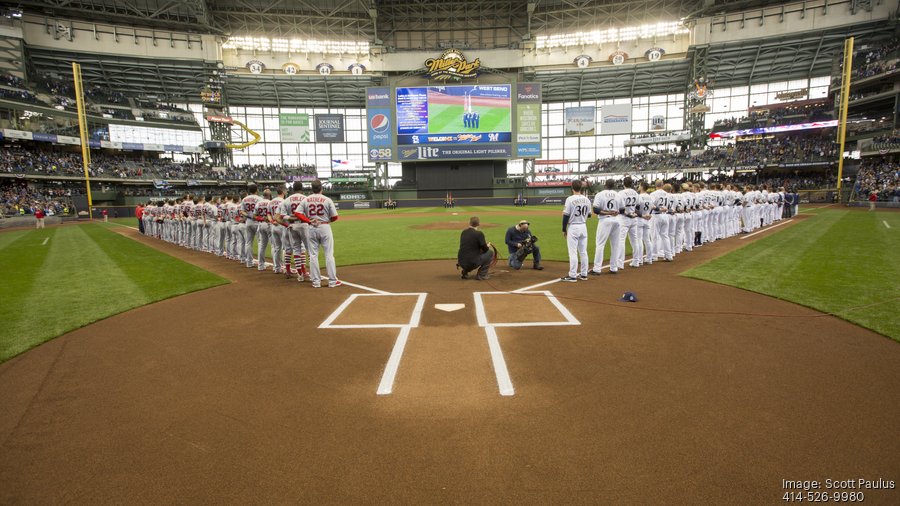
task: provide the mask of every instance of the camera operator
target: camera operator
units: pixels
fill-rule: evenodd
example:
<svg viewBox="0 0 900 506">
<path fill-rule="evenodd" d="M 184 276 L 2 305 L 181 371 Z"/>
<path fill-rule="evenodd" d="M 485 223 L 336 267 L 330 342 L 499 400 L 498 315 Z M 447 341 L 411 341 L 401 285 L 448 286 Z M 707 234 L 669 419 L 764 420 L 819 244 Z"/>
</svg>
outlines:
<svg viewBox="0 0 900 506">
<path fill-rule="evenodd" d="M 509 250 L 509 257 L 508 261 L 511 268 L 518 270 L 522 267 L 523 262 L 529 254 L 533 254 L 533 268 L 537 270 L 543 270 L 541 263 L 541 256 L 539 248 L 536 244 L 538 238 L 529 231 L 530 222 L 523 220 L 516 225 L 509 228 L 506 233 L 505 241 Z"/>
<path fill-rule="evenodd" d="M 462 269 L 461 279 L 467 279 L 470 271 L 478 269 L 477 280 L 485 280 L 489 278 L 488 272 L 492 261 L 494 257 L 494 252 L 491 243 L 487 242 L 483 233 L 478 229 L 481 220 L 477 217 L 470 218 L 469 227 L 461 233 L 457 267 Z"/>
</svg>

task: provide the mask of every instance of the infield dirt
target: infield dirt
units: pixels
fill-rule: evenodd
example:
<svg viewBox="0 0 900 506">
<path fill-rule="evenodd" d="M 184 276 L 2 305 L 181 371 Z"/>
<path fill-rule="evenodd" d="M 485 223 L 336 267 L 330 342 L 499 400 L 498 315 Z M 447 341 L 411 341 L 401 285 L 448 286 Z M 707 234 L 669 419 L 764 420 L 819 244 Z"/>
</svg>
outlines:
<svg viewBox="0 0 900 506">
<path fill-rule="evenodd" d="M 900 392 L 900 345 L 872 332 L 803 307 L 733 288 L 680 277 L 676 274 L 748 242 L 731 238 L 676 257 L 676 261 L 601 275 L 583 283 L 555 283 L 536 289 L 551 291 L 581 325 L 496 328 L 516 395 L 500 396 L 484 328 L 478 326 L 473 292 L 513 291 L 564 275 L 564 265 L 550 262 L 545 271 L 508 271 L 501 262 L 488 282 L 460 280 L 451 260 L 395 263 L 338 268 L 343 280 L 390 292 L 428 293 L 419 326 L 411 330 L 391 396 L 375 393 L 398 333 L 397 328 L 317 329 L 353 293 L 372 293 L 350 287 L 321 289 L 149 239 L 123 227 L 121 233 L 228 278 L 234 283 L 135 309 L 58 338 L 0 365 L 0 503 L 159 503 L 285 503 L 772 503 L 783 499 L 782 480 L 839 478 L 900 479 Z M 540 295 L 484 300 L 490 320 L 531 321 L 555 316 Z M 348 311 L 344 322 L 402 320 L 408 301 L 385 308 L 369 301 Z M 866 503 L 897 504 L 898 490 L 866 490 Z M 637 292 L 637 304 L 617 302 L 623 291 Z M 436 310 L 438 303 L 464 303 L 455 313 Z"/>
</svg>

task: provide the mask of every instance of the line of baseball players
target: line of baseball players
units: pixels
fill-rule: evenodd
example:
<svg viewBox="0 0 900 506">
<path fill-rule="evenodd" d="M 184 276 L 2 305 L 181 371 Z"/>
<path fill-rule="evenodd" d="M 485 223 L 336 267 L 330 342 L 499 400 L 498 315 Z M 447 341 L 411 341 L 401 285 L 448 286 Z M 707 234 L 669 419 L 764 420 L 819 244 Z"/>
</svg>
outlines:
<svg viewBox="0 0 900 506">
<path fill-rule="evenodd" d="M 609 272 L 615 273 L 624 268 L 626 240 L 630 242 L 633 254 L 630 266 L 635 268 L 661 260 L 670 261 L 678 254 L 717 240 L 752 231 L 782 219 L 785 196 L 784 187 L 772 193 L 766 185 L 757 188 L 751 184 L 743 188 L 730 184 L 685 183 L 678 187 L 657 180 L 652 191 L 647 182 L 641 181 L 636 192 L 632 178 L 626 177 L 623 181 L 624 189 L 615 191 L 613 179 L 605 181 L 605 189 L 597 193 L 592 201 L 582 194 L 584 182 L 577 180 L 572 183 L 573 195 L 567 198 L 563 214 L 563 232 L 567 239 L 570 265 L 568 275 L 561 279 L 571 282 L 588 279 L 588 275 L 598 275 L 602 272 L 606 242 L 610 243 Z M 592 265 L 589 265 L 587 250 L 587 220 L 592 214 L 597 215 L 596 249 Z"/>
<path fill-rule="evenodd" d="M 297 277 L 300 283 L 308 279 L 313 287 L 319 288 L 323 280 L 318 261 L 319 250 L 324 251 L 326 261 L 327 287 L 339 287 L 342 283 L 337 277 L 334 256 L 334 242 L 330 224 L 338 219 L 337 209 L 332 200 L 322 194 L 321 181 L 312 182 L 313 193 L 309 196 L 302 194 L 302 183 L 296 182 L 292 186 L 293 193 L 287 197 L 283 188 L 277 189 L 275 197 L 267 188 L 260 197 L 256 184 L 249 184 L 246 195 L 239 197 L 229 195 L 211 197 L 209 201 L 203 196 L 186 195 L 180 199 L 147 203 L 143 216 L 145 234 L 188 248 L 210 253 L 243 263 L 247 267 L 265 271 L 269 265 L 264 255 L 270 243 L 272 248 L 272 269 L 274 273 Z M 253 246 L 254 237 L 257 241 L 255 252 Z"/>
</svg>

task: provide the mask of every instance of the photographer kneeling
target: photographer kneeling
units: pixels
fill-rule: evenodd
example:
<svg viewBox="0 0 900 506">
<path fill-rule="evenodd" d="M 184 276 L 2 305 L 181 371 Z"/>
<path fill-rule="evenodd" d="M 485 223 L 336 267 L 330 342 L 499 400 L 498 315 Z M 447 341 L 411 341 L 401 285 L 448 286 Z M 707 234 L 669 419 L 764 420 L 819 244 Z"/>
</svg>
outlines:
<svg viewBox="0 0 900 506">
<path fill-rule="evenodd" d="M 489 270 L 494 257 L 494 251 L 493 246 L 490 242 L 486 242 L 485 235 L 477 228 L 481 225 L 478 217 L 472 217 L 469 222 L 469 227 L 461 233 L 458 253 L 457 266 L 462 270 L 461 279 L 468 279 L 468 273 L 478 268 L 476 279 L 483 280 L 489 279 Z"/>
<path fill-rule="evenodd" d="M 541 263 L 541 257 L 539 248 L 536 244 L 538 238 L 531 233 L 529 229 L 530 222 L 523 220 L 516 225 L 509 228 L 506 233 L 505 241 L 509 250 L 509 258 L 508 260 L 510 267 L 516 270 L 520 269 L 525 259 L 529 254 L 533 254 L 533 268 L 537 270 L 543 270 Z"/>
</svg>

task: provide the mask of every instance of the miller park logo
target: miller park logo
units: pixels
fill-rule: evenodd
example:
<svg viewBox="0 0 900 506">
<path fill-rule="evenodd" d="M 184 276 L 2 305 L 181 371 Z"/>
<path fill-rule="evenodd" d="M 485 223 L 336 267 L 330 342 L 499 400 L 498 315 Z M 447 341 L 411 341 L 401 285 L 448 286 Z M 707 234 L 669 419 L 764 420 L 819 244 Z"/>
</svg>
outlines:
<svg viewBox="0 0 900 506">
<path fill-rule="evenodd" d="M 426 75 L 430 79 L 441 80 L 471 78 L 477 76 L 477 71 L 481 65 L 478 58 L 469 63 L 462 52 L 456 49 L 449 49 L 442 53 L 441 58 L 430 58 L 425 61 Z"/>
</svg>

